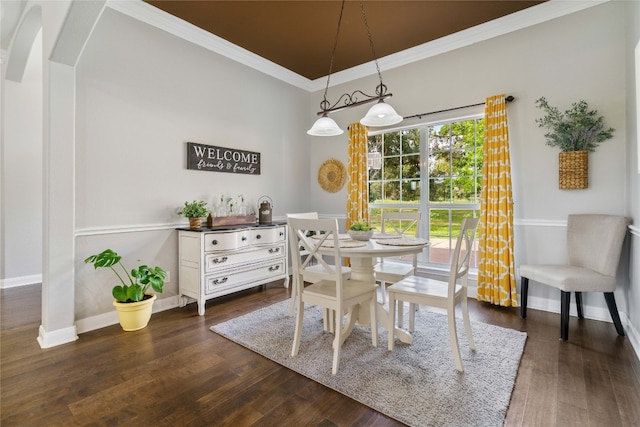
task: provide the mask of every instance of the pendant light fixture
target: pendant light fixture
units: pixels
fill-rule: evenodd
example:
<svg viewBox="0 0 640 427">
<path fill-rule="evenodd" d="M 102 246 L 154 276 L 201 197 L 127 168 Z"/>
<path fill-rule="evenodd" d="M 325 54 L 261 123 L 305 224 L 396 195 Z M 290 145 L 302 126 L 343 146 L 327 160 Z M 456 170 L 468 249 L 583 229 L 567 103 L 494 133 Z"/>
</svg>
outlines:
<svg viewBox="0 0 640 427">
<path fill-rule="evenodd" d="M 360 121 L 363 125 L 372 127 L 389 126 L 400 122 L 404 119 L 396 113 L 392 106 L 383 101 L 393 95 L 387 92 L 387 88 L 383 82 L 364 8 L 362 0 L 359 1 L 360 8 L 380 83 L 375 90 L 375 95 L 369 95 L 361 91 L 357 90 L 350 94 L 343 94 L 333 106 L 327 99 L 327 94 L 338 40 L 345 3 L 346 0 L 342 0 L 335 41 L 332 52 L 328 76 L 323 98 L 320 104 L 321 111 L 317 113 L 320 117 L 307 133 L 314 136 L 335 136 L 343 133 L 334 120 L 328 117 L 329 113 L 373 102 L 377 102 Z M 360 100 L 360 96 L 365 98 Z"/>
</svg>

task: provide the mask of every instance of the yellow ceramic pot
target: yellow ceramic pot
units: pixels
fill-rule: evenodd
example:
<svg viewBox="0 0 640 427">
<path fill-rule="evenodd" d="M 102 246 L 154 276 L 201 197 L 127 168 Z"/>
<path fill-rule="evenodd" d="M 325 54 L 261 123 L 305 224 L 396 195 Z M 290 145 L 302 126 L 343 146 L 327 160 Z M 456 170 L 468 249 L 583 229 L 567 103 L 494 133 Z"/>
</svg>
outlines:
<svg viewBox="0 0 640 427">
<path fill-rule="evenodd" d="M 125 303 L 114 301 L 113 304 L 116 308 L 118 314 L 119 322 L 124 331 L 134 331 L 142 329 L 147 326 L 151 316 L 153 304 L 157 297 L 155 294 L 150 294 L 152 297 L 139 302 Z"/>
</svg>

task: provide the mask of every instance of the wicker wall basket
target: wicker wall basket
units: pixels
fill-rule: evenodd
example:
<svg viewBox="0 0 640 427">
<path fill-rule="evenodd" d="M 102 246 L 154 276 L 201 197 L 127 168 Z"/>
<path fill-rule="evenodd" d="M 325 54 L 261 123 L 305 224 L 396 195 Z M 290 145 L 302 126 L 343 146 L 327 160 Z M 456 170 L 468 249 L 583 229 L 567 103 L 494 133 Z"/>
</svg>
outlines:
<svg viewBox="0 0 640 427">
<path fill-rule="evenodd" d="M 588 188 L 588 151 L 559 152 L 559 189 L 584 189 Z"/>
</svg>

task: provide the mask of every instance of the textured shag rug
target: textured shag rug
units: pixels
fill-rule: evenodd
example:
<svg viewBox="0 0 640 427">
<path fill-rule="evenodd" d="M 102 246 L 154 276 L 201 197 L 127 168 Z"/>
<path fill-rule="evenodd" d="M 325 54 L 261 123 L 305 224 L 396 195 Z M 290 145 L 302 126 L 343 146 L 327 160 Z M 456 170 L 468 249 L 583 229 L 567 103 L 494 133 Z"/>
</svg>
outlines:
<svg viewBox="0 0 640 427">
<path fill-rule="evenodd" d="M 283 301 L 211 327 L 213 331 L 278 363 L 366 405 L 386 415 L 411 426 L 502 426 L 504 421 L 526 339 L 526 333 L 472 321 L 472 331 L 476 347 L 475 353 L 469 349 L 461 318 L 457 326 L 464 372 L 460 374 L 456 369 L 449 341 L 446 316 L 421 308 L 416 314 L 416 330 L 413 334 L 413 345 L 407 345 L 397 341 L 393 352 L 387 351 L 387 330 L 379 326 L 378 348 L 371 346 L 370 329 L 356 326 L 343 345 L 338 374 L 331 376 L 332 352 L 332 335 L 323 331 L 321 309 L 314 306 L 305 306 L 302 340 L 298 355 L 294 359 L 290 355 L 294 331 L 295 317 L 287 317 L 288 301 Z"/>
</svg>

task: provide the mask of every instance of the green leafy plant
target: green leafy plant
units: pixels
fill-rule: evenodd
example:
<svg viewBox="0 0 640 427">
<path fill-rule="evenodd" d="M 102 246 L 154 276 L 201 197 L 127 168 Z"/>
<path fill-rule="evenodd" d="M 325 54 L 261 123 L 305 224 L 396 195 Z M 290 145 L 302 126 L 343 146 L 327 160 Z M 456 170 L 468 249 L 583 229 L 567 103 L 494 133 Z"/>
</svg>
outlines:
<svg viewBox="0 0 640 427">
<path fill-rule="evenodd" d="M 573 103 L 571 108 L 562 113 L 555 107 L 550 106 L 544 96 L 535 101 L 537 107 L 545 111 L 545 117 L 535 119 L 540 128 L 545 128 L 550 131 L 544 135 L 549 146 L 557 146 L 564 152 L 586 150 L 592 152 L 602 142 L 612 138 L 614 129 L 612 128 L 605 129 L 603 116 L 598 117 L 596 110 L 589 111 L 587 103 L 583 100 Z"/>
<path fill-rule="evenodd" d="M 205 201 L 194 201 L 192 202 L 185 202 L 184 207 L 178 214 L 182 215 L 188 218 L 199 218 L 204 217 L 208 215 L 210 211 L 207 209 Z"/>
<path fill-rule="evenodd" d="M 370 226 L 369 224 L 362 220 L 360 220 L 355 222 L 350 226 L 350 230 L 357 231 L 370 231 L 375 229 L 376 228 Z"/>
<path fill-rule="evenodd" d="M 146 265 L 141 265 L 136 269 L 132 269 L 130 274 L 121 262 L 122 257 L 109 248 L 98 254 L 89 256 L 83 262 L 93 264 L 95 269 L 100 268 L 110 268 L 120 280 L 121 284 L 116 286 L 112 289 L 112 296 L 119 302 L 125 303 L 142 301 L 147 290 L 150 286 L 157 292 L 162 293 L 164 282 L 166 279 L 166 273 L 161 267 L 149 267 Z M 127 281 L 124 280 L 122 275 L 118 273 L 115 267 L 118 264 L 126 277 Z"/>
</svg>

